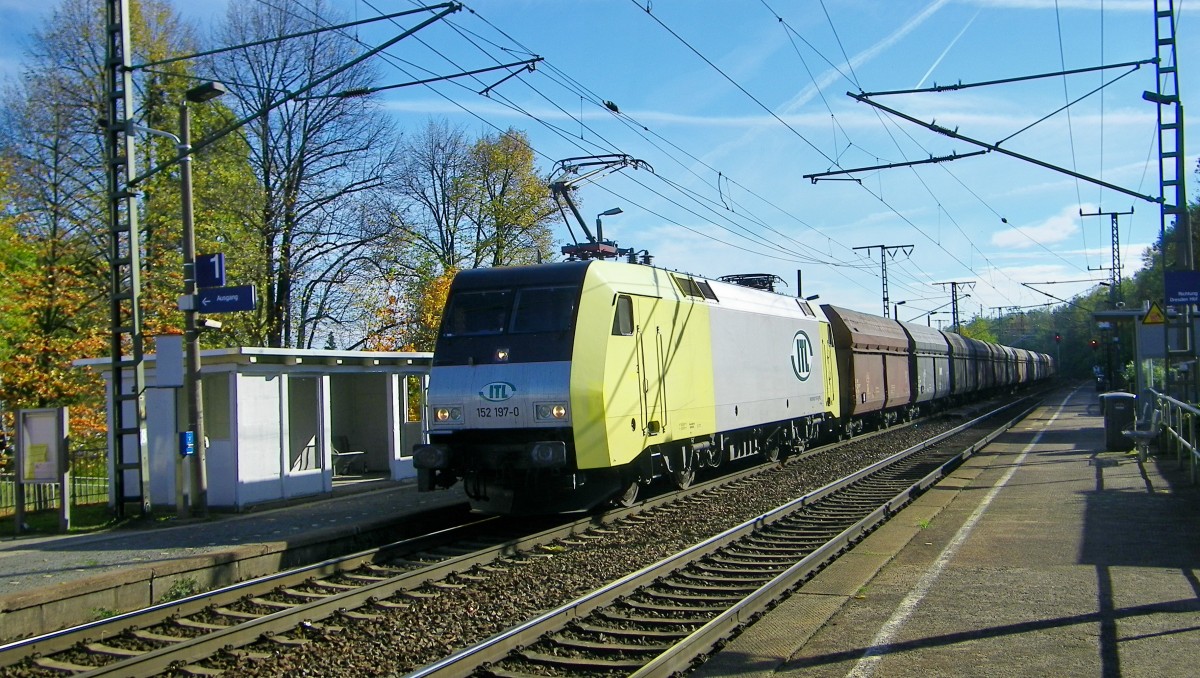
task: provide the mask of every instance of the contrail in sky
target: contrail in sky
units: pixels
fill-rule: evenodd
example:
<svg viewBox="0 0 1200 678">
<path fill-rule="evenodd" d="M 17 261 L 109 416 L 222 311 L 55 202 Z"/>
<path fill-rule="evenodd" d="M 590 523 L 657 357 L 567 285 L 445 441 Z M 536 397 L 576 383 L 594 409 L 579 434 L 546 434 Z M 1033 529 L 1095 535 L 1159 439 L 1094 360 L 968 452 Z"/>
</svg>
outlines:
<svg viewBox="0 0 1200 678">
<path fill-rule="evenodd" d="M 981 10 L 977 10 L 975 14 L 963 27 L 950 43 L 946 47 L 929 68 L 918 83 L 913 88 L 918 89 L 922 87 L 931 74 L 942 61 L 949 52 L 958 42 L 979 15 Z"/>
<path fill-rule="evenodd" d="M 872 60 L 877 56 L 897 43 L 907 35 L 920 26 L 951 0 L 935 0 L 917 15 L 913 17 L 887 37 L 851 58 L 852 65 L 858 66 Z M 816 97 L 818 88 L 824 89 L 844 76 L 837 69 L 830 69 L 823 74 L 815 85 L 809 85 L 785 105 L 782 110 L 789 113 L 794 111 Z"/>
</svg>

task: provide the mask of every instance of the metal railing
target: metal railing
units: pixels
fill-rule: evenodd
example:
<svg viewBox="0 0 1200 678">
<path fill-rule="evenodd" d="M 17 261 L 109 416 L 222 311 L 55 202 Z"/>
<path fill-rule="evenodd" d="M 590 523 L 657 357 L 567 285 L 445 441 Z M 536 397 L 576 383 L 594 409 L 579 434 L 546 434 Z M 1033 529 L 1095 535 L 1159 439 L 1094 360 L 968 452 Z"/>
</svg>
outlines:
<svg viewBox="0 0 1200 678">
<path fill-rule="evenodd" d="M 1188 464 L 1191 484 L 1197 484 L 1200 470 L 1200 444 L 1197 440 L 1197 421 L 1200 417 L 1200 410 L 1194 406 L 1148 388 L 1154 399 L 1154 406 L 1161 414 L 1161 432 L 1164 440 L 1160 440 L 1160 452 L 1165 454 L 1173 453 L 1179 468 L 1183 468 L 1184 464 Z"/>
<path fill-rule="evenodd" d="M 71 475 L 69 480 L 71 487 L 71 505 L 76 506 L 106 504 L 109 500 L 109 481 L 108 477 L 80 476 Z M 26 484 L 26 511 L 36 511 L 59 509 L 61 500 L 58 485 L 51 483 Z M 16 486 L 14 474 L 0 474 L 0 518 L 12 515 L 16 508 Z"/>
<path fill-rule="evenodd" d="M 80 445 L 71 447 L 69 454 L 69 462 L 72 472 L 69 476 L 71 505 L 78 506 L 105 504 L 109 503 L 109 481 L 106 470 L 106 447 Z M 30 511 L 54 510 L 61 507 L 61 499 L 58 485 L 54 483 L 27 483 L 25 489 L 25 510 Z M 16 477 L 11 458 L 6 458 L 0 466 L 0 518 L 14 515 L 16 508 Z"/>
</svg>

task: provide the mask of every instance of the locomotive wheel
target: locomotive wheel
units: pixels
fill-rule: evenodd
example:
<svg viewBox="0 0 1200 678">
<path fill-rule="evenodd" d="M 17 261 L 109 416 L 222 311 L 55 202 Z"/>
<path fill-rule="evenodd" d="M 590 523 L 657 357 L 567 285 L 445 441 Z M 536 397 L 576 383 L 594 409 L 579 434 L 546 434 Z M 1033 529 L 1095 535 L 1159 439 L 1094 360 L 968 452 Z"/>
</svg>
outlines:
<svg viewBox="0 0 1200 678">
<path fill-rule="evenodd" d="M 769 462 L 777 462 L 780 458 L 780 446 L 777 444 L 769 444 L 763 451 L 764 458 Z"/>
<path fill-rule="evenodd" d="M 690 487 L 694 483 L 696 472 L 695 467 L 670 471 L 670 478 L 675 487 L 682 490 Z"/>
<path fill-rule="evenodd" d="M 623 493 L 618 496 L 615 501 L 621 508 L 628 508 L 633 506 L 637 503 L 640 487 L 640 483 L 635 480 L 629 483 Z"/>
</svg>

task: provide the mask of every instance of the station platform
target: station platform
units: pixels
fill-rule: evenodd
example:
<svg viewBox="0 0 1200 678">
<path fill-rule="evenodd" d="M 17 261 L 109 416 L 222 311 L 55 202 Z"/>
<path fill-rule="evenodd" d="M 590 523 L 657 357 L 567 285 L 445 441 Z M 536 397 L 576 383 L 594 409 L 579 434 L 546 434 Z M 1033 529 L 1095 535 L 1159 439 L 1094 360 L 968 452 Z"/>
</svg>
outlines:
<svg viewBox="0 0 1200 678">
<path fill-rule="evenodd" d="M 460 487 L 443 492 L 417 493 L 415 480 L 392 481 L 381 478 L 336 483 L 333 494 L 295 500 L 278 506 L 241 513 L 213 513 L 206 519 L 165 520 L 138 527 L 72 535 L 0 537 L 0 644 L 143 607 L 192 592 L 204 591 L 406 537 L 426 529 L 437 519 L 431 513 L 442 512 L 448 520 L 468 513 L 467 500 Z M 402 517 L 421 512 L 423 524 L 405 527 Z"/>
<path fill-rule="evenodd" d="M 1087 387 L 1052 393 L 1032 415 L 983 450 L 750 627 L 691 675 L 700 676 L 908 677 L 949 676 L 1195 676 L 1200 653 L 1200 487 L 1193 486 L 1173 456 L 1152 456 L 1142 464 L 1134 453 L 1106 450 L 1104 424 L 1095 391 Z"/>
</svg>

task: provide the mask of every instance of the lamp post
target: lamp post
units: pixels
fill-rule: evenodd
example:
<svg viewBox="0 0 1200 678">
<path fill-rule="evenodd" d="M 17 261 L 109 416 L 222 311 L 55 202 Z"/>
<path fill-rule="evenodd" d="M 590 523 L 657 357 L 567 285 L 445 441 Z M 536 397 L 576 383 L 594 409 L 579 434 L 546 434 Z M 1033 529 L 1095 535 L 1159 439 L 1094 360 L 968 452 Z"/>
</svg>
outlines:
<svg viewBox="0 0 1200 678">
<path fill-rule="evenodd" d="M 892 319 L 899 321 L 898 311 L 898 307 L 907 303 L 907 299 L 903 301 L 895 302 L 893 305 L 893 314 Z"/>
<path fill-rule="evenodd" d="M 604 211 L 598 214 L 596 218 L 596 237 L 598 242 L 603 243 L 604 241 L 602 229 L 601 217 L 617 215 L 623 213 L 623 210 L 619 207 L 615 207 Z"/>
<path fill-rule="evenodd" d="M 191 507 L 193 515 L 207 516 L 206 440 L 204 426 L 199 335 L 196 304 L 196 254 L 192 186 L 189 102 L 201 103 L 222 95 L 226 91 L 220 83 L 209 82 L 186 91 L 184 102 L 180 102 L 180 140 L 179 145 L 181 185 L 184 294 L 188 302 L 184 305 L 186 356 L 185 384 L 188 416 L 188 429 L 194 436 L 195 451 L 192 457 L 191 494 Z"/>
</svg>

